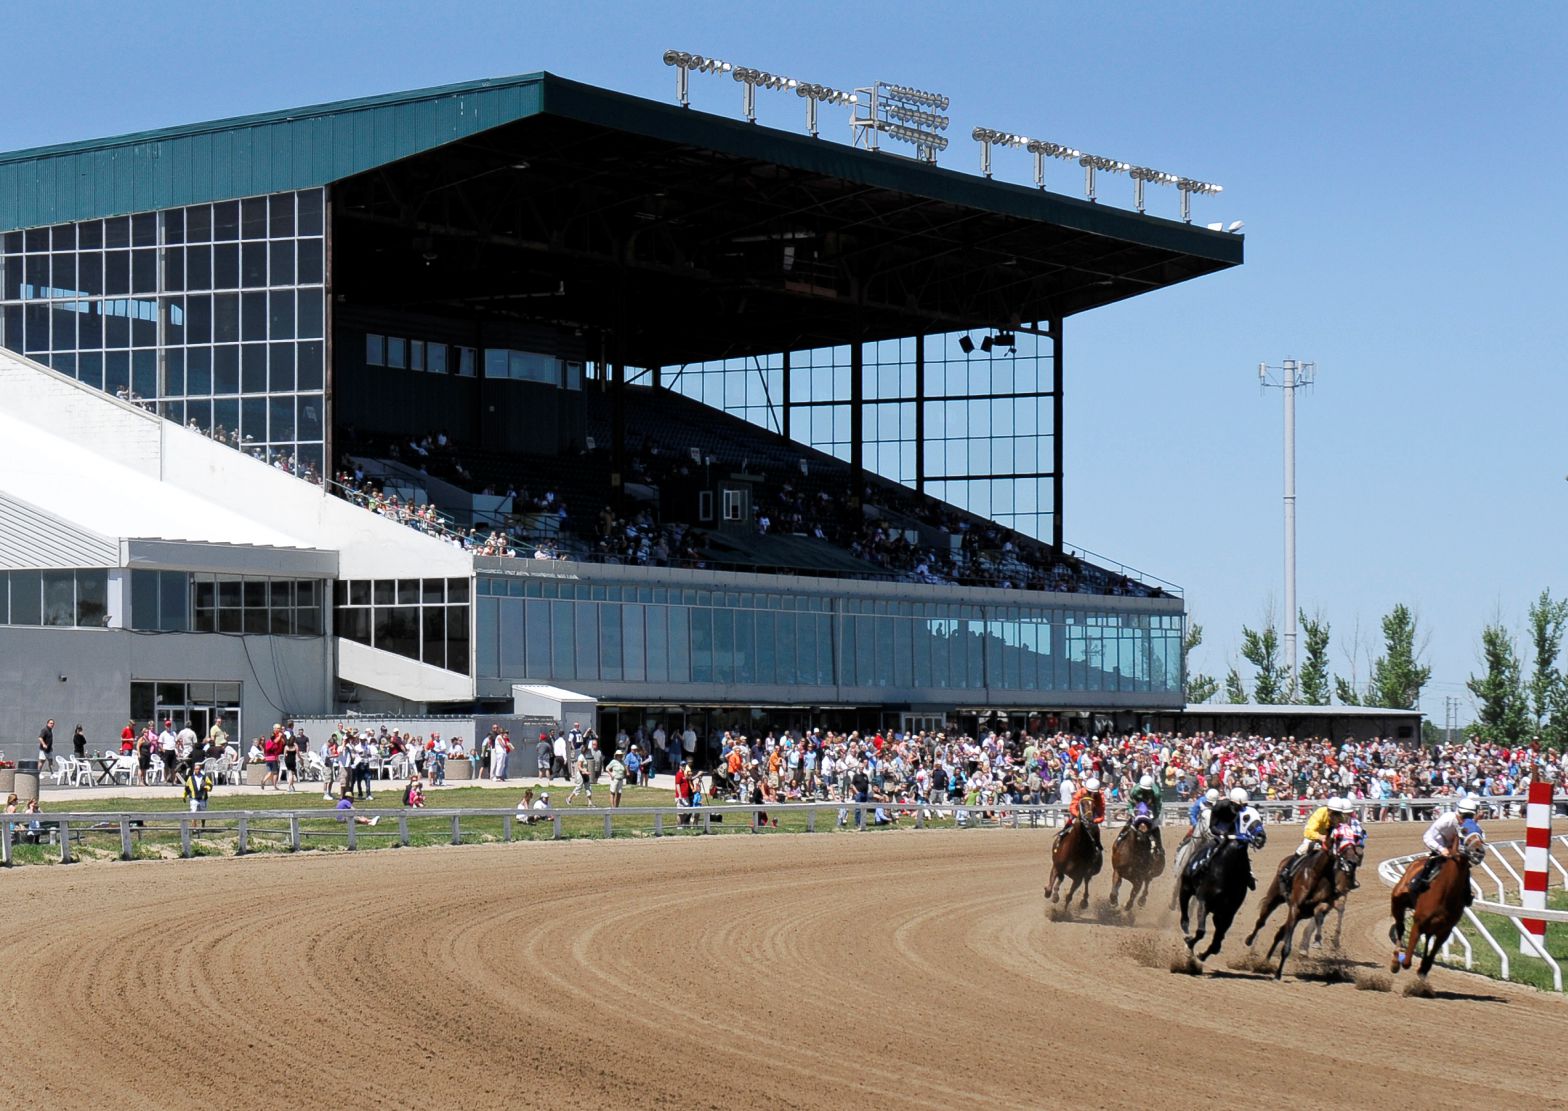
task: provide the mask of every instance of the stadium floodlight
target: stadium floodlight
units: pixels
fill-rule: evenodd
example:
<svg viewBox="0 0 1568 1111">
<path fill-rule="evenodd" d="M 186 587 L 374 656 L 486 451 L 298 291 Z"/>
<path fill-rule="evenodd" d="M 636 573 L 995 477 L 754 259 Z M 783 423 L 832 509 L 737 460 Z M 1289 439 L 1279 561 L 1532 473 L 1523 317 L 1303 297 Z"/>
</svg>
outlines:
<svg viewBox="0 0 1568 1111">
<path fill-rule="evenodd" d="M 755 92 L 757 88 L 780 90 L 788 90 L 797 89 L 801 83 L 794 79 L 749 67 L 734 67 L 732 74 L 733 80 L 745 84 L 744 107 L 747 120 L 752 123 L 756 123 L 755 106 Z"/>
<path fill-rule="evenodd" d="M 1181 202 L 1182 218 L 1184 222 L 1191 223 L 1191 196 L 1195 193 L 1210 195 L 1221 193 L 1223 188 L 1217 184 L 1204 182 L 1186 178 L 1180 178 L 1176 183 L 1177 187 L 1181 192 Z"/>
<path fill-rule="evenodd" d="M 950 99 L 945 95 L 917 89 L 908 86 L 884 83 L 879 83 L 886 97 L 906 103 L 926 106 L 945 113 L 950 105 Z"/>
<path fill-rule="evenodd" d="M 972 138 L 981 145 L 981 168 L 983 176 L 988 178 L 992 177 L 991 162 L 991 149 L 993 144 L 1006 147 L 1027 147 L 1032 141 L 1026 136 L 976 126 L 972 131 Z"/>
<path fill-rule="evenodd" d="M 1179 178 L 1175 175 L 1145 167 L 1134 166 L 1128 171 L 1134 182 L 1135 207 L 1139 213 L 1145 212 L 1144 189 L 1146 183 L 1171 185 L 1177 183 Z"/>
<path fill-rule="evenodd" d="M 817 110 L 819 103 L 854 106 L 858 101 L 858 95 L 820 84 L 807 82 L 799 84 L 796 89 L 797 95 L 807 100 L 807 132 L 814 138 L 818 137 Z"/>
<path fill-rule="evenodd" d="M 677 68 L 677 92 L 679 105 L 689 109 L 689 76 L 691 72 L 720 74 L 730 72 L 733 68 L 730 63 L 714 58 L 682 51 L 668 50 L 663 53 L 664 64 Z"/>
<path fill-rule="evenodd" d="M 1046 158 L 1051 157 L 1067 161 L 1075 161 L 1082 157 L 1082 152 L 1074 148 L 1053 142 L 1037 140 L 1033 140 L 1026 144 L 1026 149 L 1034 155 L 1035 184 L 1037 188 L 1044 189 L 1044 167 Z"/>
<path fill-rule="evenodd" d="M 939 133 L 948 128 L 952 120 L 945 114 L 951 101 L 944 95 L 880 81 L 855 93 L 862 95 L 856 101 L 865 108 L 865 115 L 856 114 L 851 122 L 855 143 L 864 140 L 867 149 L 877 150 L 879 134 L 915 145 L 917 158 L 934 163 L 936 154 L 949 146 L 949 140 Z"/>
<path fill-rule="evenodd" d="M 1085 171 L 1084 187 L 1086 198 L 1092 202 L 1097 202 L 1096 187 L 1096 172 L 1129 172 L 1132 168 L 1130 164 L 1101 156 L 1089 154 L 1083 154 L 1078 161 Z"/>
</svg>

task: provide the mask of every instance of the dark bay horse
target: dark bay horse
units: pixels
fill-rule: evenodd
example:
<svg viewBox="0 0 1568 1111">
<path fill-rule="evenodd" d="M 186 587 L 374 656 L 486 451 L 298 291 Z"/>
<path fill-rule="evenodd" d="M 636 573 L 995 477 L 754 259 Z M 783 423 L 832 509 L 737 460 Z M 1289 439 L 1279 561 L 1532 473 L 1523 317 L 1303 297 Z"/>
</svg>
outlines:
<svg viewBox="0 0 1568 1111">
<path fill-rule="evenodd" d="M 1228 838 L 1210 854 L 1200 869 L 1184 868 L 1179 880 L 1179 895 L 1181 910 L 1181 926 L 1189 949 L 1201 962 L 1218 952 L 1225 936 L 1248 892 L 1254 885 L 1250 866 L 1248 841 L 1240 838 Z M 1197 954 L 1196 947 L 1206 934 L 1207 918 L 1213 916 L 1214 936 L 1205 953 Z M 1260 823 L 1248 832 L 1252 844 L 1261 848 L 1267 836 Z M 1196 914 L 1196 932 L 1190 932 L 1190 919 Z"/>
<path fill-rule="evenodd" d="M 1395 974 L 1410 965 L 1419 940 L 1425 936 L 1427 944 L 1417 975 L 1425 978 L 1448 936 L 1463 916 L 1471 897 L 1471 869 L 1485 860 L 1485 838 L 1473 832 L 1462 841 L 1460 855 L 1443 861 L 1437 873 L 1425 890 L 1412 897 L 1408 887 L 1427 862 L 1426 857 L 1412 861 L 1391 894 L 1391 910 L 1394 920 L 1389 935 L 1396 947 L 1389 970 Z M 1413 917 L 1407 942 L 1405 934 L 1407 912 Z"/>
<path fill-rule="evenodd" d="M 1080 803 L 1081 812 L 1063 834 L 1058 836 L 1052 851 L 1052 872 L 1043 893 L 1052 902 L 1057 901 L 1063 879 L 1071 879 L 1072 883 L 1063 905 L 1070 906 L 1074 895 L 1081 885 L 1083 892 L 1080 908 L 1086 908 L 1088 901 L 1088 881 L 1103 867 L 1103 855 L 1096 844 L 1092 803 L 1087 798 Z"/>
<path fill-rule="evenodd" d="M 1165 856 L 1153 834 L 1152 817 L 1142 812 L 1130 820 L 1113 844 L 1111 855 L 1113 879 L 1109 900 L 1111 906 L 1116 907 L 1120 885 L 1125 878 L 1129 884 L 1127 907 L 1131 909 L 1135 901 L 1139 907 L 1145 904 L 1152 881 L 1164 873 L 1166 863 Z"/>
<path fill-rule="evenodd" d="M 1274 881 L 1264 894 L 1257 921 L 1246 942 L 1250 947 L 1272 912 L 1281 904 L 1287 905 L 1287 918 L 1277 931 L 1264 959 L 1271 958 L 1276 948 L 1282 948 L 1280 962 L 1274 977 L 1279 980 L 1292 949 L 1296 928 L 1303 917 L 1311 919 L 1320 935 L 1322 920 L 1330 907 L 1348 893 L 1353 879 L 1353 869 L 1360 861 L 1361 848 L 1352 842 L 1346 842 L 1334 849 L 1315 852 L 1287 880 L 1285 873 L 1293 858 L 1283 861 Z"/>
</svg>

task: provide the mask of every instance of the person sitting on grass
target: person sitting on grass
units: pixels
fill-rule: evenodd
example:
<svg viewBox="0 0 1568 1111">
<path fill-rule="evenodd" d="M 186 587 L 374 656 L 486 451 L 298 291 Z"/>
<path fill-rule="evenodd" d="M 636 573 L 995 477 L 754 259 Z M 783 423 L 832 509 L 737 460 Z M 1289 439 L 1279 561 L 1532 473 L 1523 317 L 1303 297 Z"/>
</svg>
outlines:
<svg viewBox="0 0 1568 1111">
<path fill-rule="evenodd" d="M 403 802 L 405 807 L 414 808 L 424 808 L 425 800 L 422 777 L 416 772 L 411 774 L 404 793 Z"/>
<path fill-rule="evenodd" d="M 353 802 L 352 787 L 346 785 L 340 798 L 336 804 L 335 810 L 342 813 L 340 820 L 348 821 L 351 817 L 356 824 L 374 826 L 379 823 L 379 815 L 369 817 L 353 814 Z"/>
</svg>

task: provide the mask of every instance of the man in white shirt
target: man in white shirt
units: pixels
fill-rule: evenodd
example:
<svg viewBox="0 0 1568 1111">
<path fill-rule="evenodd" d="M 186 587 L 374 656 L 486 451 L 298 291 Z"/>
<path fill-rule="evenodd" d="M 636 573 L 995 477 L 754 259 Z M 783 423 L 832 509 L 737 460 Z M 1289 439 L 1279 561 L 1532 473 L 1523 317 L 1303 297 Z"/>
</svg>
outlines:
<svg viewBox="0 0 1568 1111">
<path fill-rule="evenodd" d="M 178 751 L 178 737 L 173 728 L 172 719 L 166 719 L 163 724 L 163 728 L 158 737 L 158 745 L 165 772 L 165 782 L 172 784 L 175 778 L 175 769 Z"/>
</svg>

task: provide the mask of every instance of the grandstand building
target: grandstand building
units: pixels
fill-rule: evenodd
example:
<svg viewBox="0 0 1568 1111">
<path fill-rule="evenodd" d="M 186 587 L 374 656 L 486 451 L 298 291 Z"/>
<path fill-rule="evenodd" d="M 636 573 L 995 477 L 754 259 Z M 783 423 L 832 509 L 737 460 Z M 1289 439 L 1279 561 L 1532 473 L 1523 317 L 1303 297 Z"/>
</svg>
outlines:
<svg viewBox="0 0 1568 1111">
<path fill-rule="evenodd" d="M 0 731 L 14 754 L 45 719 L 84 724 L 95 749 L 131 720 L 216 718 L 250 737 L 285 715 L 503 711 L 520 685 L 560 688 L 599 700 L 602 728 L 656 720 L 711 727 L 810 712 L 847 724 L 896 725 L 967 714 L 1179 709 L 1184 603 L 1174 587 L 1069 549 L 1063 523 L 1064 328 L 1071 315 L 1240 264 L 1243 241 L 1233 235 L 534 74 L 423 90 L 0 155 L 0 655 Z"/>
</svg>

